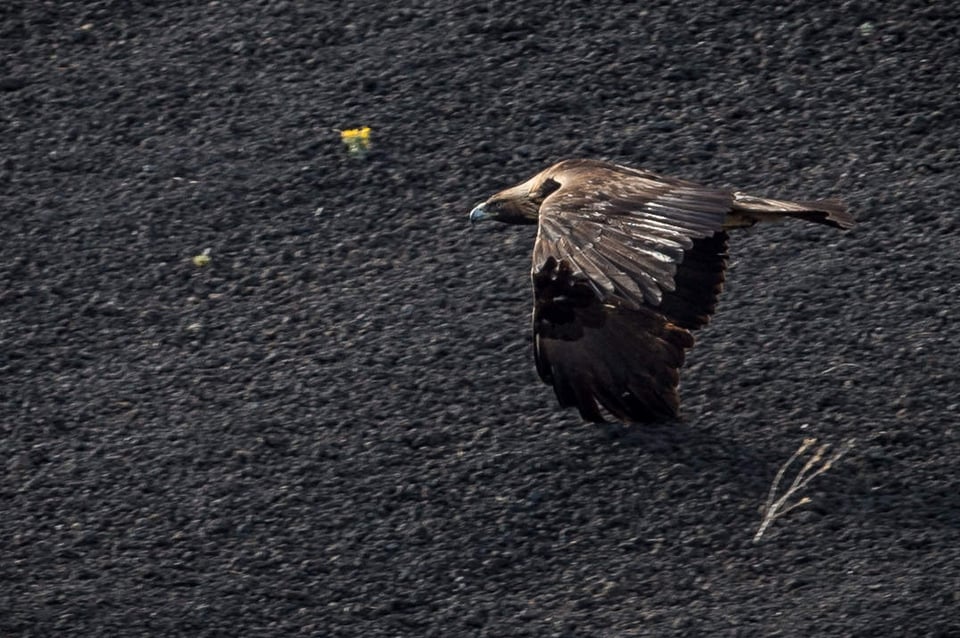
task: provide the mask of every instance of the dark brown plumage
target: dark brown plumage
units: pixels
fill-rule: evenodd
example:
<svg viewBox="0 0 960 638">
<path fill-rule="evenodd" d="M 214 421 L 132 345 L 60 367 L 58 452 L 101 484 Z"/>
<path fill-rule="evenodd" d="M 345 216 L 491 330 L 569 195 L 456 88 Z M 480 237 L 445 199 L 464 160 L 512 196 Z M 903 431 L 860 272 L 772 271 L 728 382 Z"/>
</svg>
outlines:
<svg viewBox="0 0 960 638">
<path fill-rule="evenodd" d="M 561 406 L 577 408 L 584 420 L 604 422 L 603 409 L 621 422 L 649 422 L 677 417 L 679 370 L 694 339 L 690 332 L 708 324 L 724 281 L 728 230 L 791 216 L 848 230 L 855 223 L 841 200 L 787 201 L 763 198 L 709 187 L 602 161 L 577 159 L 560 162 L 520 184 L 495 195 L 471 210 L 470 221 L 493 220 L 516 224 L 540 224 L 533 252 L 532 276 L 535 299 L 533 321 L 536 368 L 542 380 L 553 386 Z"/>
</svg>

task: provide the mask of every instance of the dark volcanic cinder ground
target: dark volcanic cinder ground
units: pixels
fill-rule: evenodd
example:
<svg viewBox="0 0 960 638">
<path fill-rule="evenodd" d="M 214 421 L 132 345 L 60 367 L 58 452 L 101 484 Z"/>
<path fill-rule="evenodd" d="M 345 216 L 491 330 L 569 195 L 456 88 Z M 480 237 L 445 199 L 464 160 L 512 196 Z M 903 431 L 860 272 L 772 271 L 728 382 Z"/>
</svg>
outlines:
<svg viewBox="0 0 960 638">
<path fill-rule="evenodd" d="M 960 636 L 960 388 L 959 312 L 960 18 L 948 2 L 747 3 L 489 2 L 166 2 L 160 10 L 125 2 L 3 2 L 0 67 L 0 434 L 0 635 L 487 636 Z M 851 233 L 793 223 L 738 234 L 721 309 L 691 355 L 684 375 L 685 423 L 609 437 L 558 406 L 533 369 L 528 321 L 531 228 L 468 227 L 471 204 L 565 156 L 600 157 L 767 195 L 847 197 L 861 222 Z M 759 544 L 751 542 L 772 476 L 806 436 L 856 447 L 805 491 L 814 501 L 776 521 Z M 365 157 L 348 156 L 338 130 L 372 126 L 373 148 Z M 190 259 L 207 249 L 211 263 L 197 268 Z"/>
</svg>

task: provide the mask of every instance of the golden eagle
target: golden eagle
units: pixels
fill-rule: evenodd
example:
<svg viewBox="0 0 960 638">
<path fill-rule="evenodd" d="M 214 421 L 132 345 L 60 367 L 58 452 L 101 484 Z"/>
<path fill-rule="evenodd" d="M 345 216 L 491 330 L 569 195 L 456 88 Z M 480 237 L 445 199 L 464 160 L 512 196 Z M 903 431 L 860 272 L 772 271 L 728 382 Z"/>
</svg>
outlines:
<svg viewBox="0 0 960 638">
<path fill-rule="evenodd" d="M 792 217 L 848 230 L 855 222 L 840 200 L 782 201 L 714 188 L 598 160 L 572 159 L 561 161 L 520 184 L 497 193 L 471 210 L 470 221 L 493 220 L 511 224 L 539 224 L 532 260 L 534 354 L 539 377 L 553 388 L 562 407 L 576 407 L 586 421 L 605 422 L 599 406 L 623 422 L 647 422 L 675 418 L 679 410 L 678 371 L 695 340 L 690 332 L 707 325 L 722 287 L 727 257 L 727 230 Z"/>
</svg>

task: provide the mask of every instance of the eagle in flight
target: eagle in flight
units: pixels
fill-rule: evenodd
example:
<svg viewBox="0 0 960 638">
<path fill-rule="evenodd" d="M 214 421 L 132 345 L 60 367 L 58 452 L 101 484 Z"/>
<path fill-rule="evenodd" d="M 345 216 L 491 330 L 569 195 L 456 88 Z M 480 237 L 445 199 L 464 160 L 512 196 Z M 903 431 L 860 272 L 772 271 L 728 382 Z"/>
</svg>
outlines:
<svg viewBox="0 0 960 638">
<path fill-rule="evenodd" d="M 495 194 L 471 210 L 470 222 L 493 220 L 510 224 L 539 224 L 532 260 L 534 353 L 538 374 L 545 383 L 552 385 L 561 406 L 576 407 L 585 421 L 605 422 L 601 408 L 621 422 L 650 422 L 676 418 L 679 410 L 679 370 L 694 339 L 691 332 L 708 324 L 724 282 L 728 230 L 791 217 L 849 230 L 855 221 L 841 200 L 791 201 L 771 199 L 715 188 L 599 160 L 571 159 L 559 162 L 522 183 Z"/>
</svg>

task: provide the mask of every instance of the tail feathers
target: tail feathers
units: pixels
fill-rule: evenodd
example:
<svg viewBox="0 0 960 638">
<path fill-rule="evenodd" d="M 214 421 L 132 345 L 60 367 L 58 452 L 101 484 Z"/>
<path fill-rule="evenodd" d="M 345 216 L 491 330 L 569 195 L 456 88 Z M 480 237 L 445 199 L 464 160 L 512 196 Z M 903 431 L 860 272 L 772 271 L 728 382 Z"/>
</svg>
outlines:
<svg viewBox="0 0 960 638">
<path fill-rule="evenodd" d="M 753 196 L 737 192 L 734 196 L 732 215 L 753 223 L 759 221 L 772 221 L 786 216 L 823 224 L 846 230 L 853 227 L 856 222 L 843 201 L 838 199 L 829 199 L 805 201 L 792 201 L 771 199 Z"/>
</svg>

